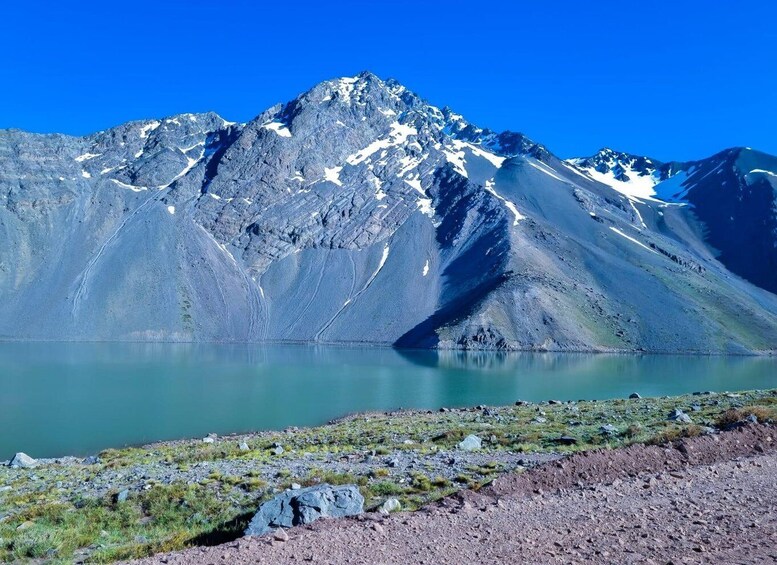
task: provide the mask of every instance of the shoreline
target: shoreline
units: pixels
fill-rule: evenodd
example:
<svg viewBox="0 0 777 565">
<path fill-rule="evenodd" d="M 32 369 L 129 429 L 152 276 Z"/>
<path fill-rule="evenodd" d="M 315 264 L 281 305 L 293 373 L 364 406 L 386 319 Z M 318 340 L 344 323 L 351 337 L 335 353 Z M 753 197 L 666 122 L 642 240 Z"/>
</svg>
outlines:
<svg viewBox="0 0 777 565">
<path fill-rule="evenodd" d="M 360 341 L 348 342 L 320 342 L 281 340 L 277 341 L 253 341 L 231 340 L 225 341 L 149 340 L 97 339 L 78 340 L 7 337 L 0 336 L 0 344 L 40 344 L 55 343 L 108 345 L 113 344 L 152 345 L 223 345 L 289 347 L 392 350 L 401 353 L 455 353 L 476 355 L 481 354 L 559 354 L 582 355 L 648 356 L 711 357 L 742 357 L 746 358 L 773 357 L 777 356 L 777 349 L 745 351 L 706 350 L 702 351 L 686 350 L 662 350 L 601 348 L 583 349 L 511 348 L 491 348 L 474 349 L 450 347 L 418 348 L 400 347 L 390 342 L 364 342 Z"/>
<path fill-rule="evenodd" d="M 388 498 L 397 498 L 404 510 L 413 510 L 463 489 L 478 489 L 499 477 L 512 475 L 576 452 L 616 448 L 636 444 L 659 444 L 685 438 L 713 435 L 738 421 L 769 421 L 777 419 L 777 389 L 736 393 L 703 393 L 670 397 L 569 402 L 521 402 L 514 406 L 411 410 L 351 414 L 317 427 L 158 442 L 136 447 L 103 450 L 96 458 L 65 457 L 42 461 L 31 469 L 0 468 L 0 522 L 0 560 L 43 557 L 110 562 L 238 538 L 246 521 L 260 503 L 293 484 L 310 485 L 322 483 L 358 485 L 366 499 L 365 510 L 373 510 Z M 468 435 L 475 435 L 483 442 L 480 449 L 469 450 L 460 444 Z M 677 410 L 686 416 L 668 419 Z"/>
</svg>

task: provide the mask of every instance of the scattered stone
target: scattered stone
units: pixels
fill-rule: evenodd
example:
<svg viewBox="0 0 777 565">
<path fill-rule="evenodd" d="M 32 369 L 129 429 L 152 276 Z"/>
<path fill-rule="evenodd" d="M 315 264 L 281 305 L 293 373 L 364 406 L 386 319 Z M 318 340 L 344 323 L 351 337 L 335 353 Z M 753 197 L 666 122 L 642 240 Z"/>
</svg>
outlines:
<svg viewBox="0 0 777 565">
<path fill-rule="evenodd" d="M 558 400 L 549 400 L 548 403 L 550 405 L 558 405 L 562 404 L 562 402 Z"/>
<path fill-rule="evenodd" d="M 33 526 L 34 526 L 34 522 L 30 521 L 26 521 L 17 526 L 16 530 L 18 531 L 22 531 L 28 529 Z"/>
<path fill-rule="evenodd" d="M 363 512 L 364 499 L 360 493 L 356 485 L 346 485 L 334 486 L 323 484 L 298 490 L 289 490 L 262 504 L 246 529 L 244 535 L 262 535 L 276 528 L 308 524 L 320 518 L 333 518 L 358 515 Z"/>
<path fill-rule="evenodd" d="M 640 394 L 635 392 L 631 394 L 630 394 L 628 398 L 631 399 L 640 399 L 642 398 Z"/>
<path fill-rule="evenodd" d="M 100 460 L 99 456 L 94 455 L 90 455 L 82 460 L 82 463 L 86 465 L 96 465 L 100 463 L 101 463 L 101 458 Z"/>
<path fill-rule="evenodd" d="M 275 455 L 281 455 L 284 453 L 284 449 L 282 446 L 278 445 L 276 446 L 271 448 L 271 452 Z"/>
<path fill-rule="evenodd" d="M 529 402 L 521 400 L 518 400 L 515 402 L 515 406 L 525 406 L 530 404 Z"/>
<path fill-rule="evenodd" d="M 302 489 L 302 486 L 298 483 L 291 483 L 290 487 L 292 491 L 293 490 L 298 490 Z"/>
<path fill-rule="evenodd" d="M 449 409 L 445 407 L 441 407 L 439 410 L 439 412 L 443 413 L 445 412 L 449 412 Z"/>
<path fill-rule="evenodd" d="M 398 459 L 396 458 L 391 458 L 387 463 L 388 466 L 392 468 L 398 467 L 400 463 Z"/>
<path fill-rule="evenodd" d="M 405 439 L 403 442 L 404 445 L 411 445 L 415 443 L 413 440 L 409 439 Z"/>
<path fill-rule="evenodd" d="M 372 529 L 378 533 L 382 534 L 385 531 L 381 524 L 375 521 L 372 525 Z"/>
<path fill-rule="evenodd" d="M 575 438 L 571 436 L 566 435 L 562 435 L 562 436 L 554 440 L 555 443 L 562 445 L 572 445 L 576 444 L 578 440 Z"/>
<path fill-rule="evenodd" d="M 119 503 L 122 502 L 126 501 L 129 495 L 129 491 L 128 489 L 124 489 L 115 495 L 115 502 Z"/>
<path fill-rule="evenodd" d="M 37 466 L 38 464 L 37 460 L 22 452 L 17 452 L 9 464 L 9 467 L 14 468 L 32 468 Z"/>
<path fill-rule="evenodd" d="M 538 416 L 533 419 L 533 422 L 538 424 L 542 424 L 547 422 L 546 418 L 540 417 Z"/>
<path fill-rule="evenodd" d="M 618 431 L 616 427 L 610 424 L 607 424 L 600 426 L 599 431 L 601 434 L 606 435 L 613 435 L 617 433 Z"/>
<path fill-rule="evenodd" d="M 279 528 L 274 531 L 273 538 L 278 541 L 283 542 L 284 542 L 288 541 L 289 537 L 285 530 L 281 528 Z"/>
<path fill-rule="evenodd" d="M 747 422 L 757 424 L 758 422 L 758 418 L 753 414 L 749 414 L 745 419 Z"/>
<path fill-rule="evenodd" d="M 238 449 L 241 451 L 248 451 L 251 449 L 250 448 L 247 443 L 248 442 L 242 441 L 238 444 Z"/>
<path fill-rule="evenodd" d="M 202 442 L 205 443 L 211 444 L 215 442 L 215 439 L 209 436 L 202 439 Z"/>
<path fill-rule="evenodd" d="M 401 504 L 398 499 L 392 497 L 387 499 L 380 507 L 380 512 L 384 514 L 388 514 L 399 511 L 401 508 Z"/>
<path fill-rule="evenodd" d="M 692 421 L 690 417 L 680 409 L 675 409 L 670 412 L 667 418 L 668 420 L 673 421 L 684 423 L 691 423 Z"/>
<path fill-rule="evenodd" d="M 701 406 L 697 404 L 695 404 L 690 407 L 692 412 L 693 411 L 696 412 L 701 411 Z"/>
<path fill-rule="evenodd" d="M 457 445 L 458 449 L 465 451 L 473 451 L 481 449 L 482 445 L 482 440 L 478 436 L 471 434 L 466 437 Z"/>
</svg>

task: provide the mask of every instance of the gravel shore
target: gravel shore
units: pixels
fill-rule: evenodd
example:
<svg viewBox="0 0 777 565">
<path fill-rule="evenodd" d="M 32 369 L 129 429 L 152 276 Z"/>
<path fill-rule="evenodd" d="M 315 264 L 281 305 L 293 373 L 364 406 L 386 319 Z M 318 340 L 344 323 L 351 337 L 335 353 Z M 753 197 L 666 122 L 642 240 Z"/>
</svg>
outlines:
<svg viewBox="0 0 777 565">
<path fill-rule="evenodd" d="M 465 491 L 413 513 L 399 513 L 387 517 L 376 514 L 355 519 L 325 520 L 288 531 L 288 536 L 248 538 L 220 546 L 188 550 L 137 561 L 135 565 L 201 563 L 279 563 L 310 562 L 338 565 L 349 563 L 435 563 L 774 563 L 777 557 L 777 492 L 773 487 L 777 474 L 777 453 L 774 427 L 749 425 L 716 436 L 686 439 L 669 446 L 640 446 L 578 454 L 561 461 L 547 463 L 521 475 L 506 475 L 479 492 Z"/>
</svg>

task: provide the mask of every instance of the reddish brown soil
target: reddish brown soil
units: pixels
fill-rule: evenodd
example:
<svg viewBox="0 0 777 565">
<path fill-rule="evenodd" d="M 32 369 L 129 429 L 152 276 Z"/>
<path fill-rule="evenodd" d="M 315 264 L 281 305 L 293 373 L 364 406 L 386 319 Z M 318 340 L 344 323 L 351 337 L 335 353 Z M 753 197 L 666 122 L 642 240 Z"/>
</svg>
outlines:
<svg viewBox="0 0 777 565">
<path fill-rule="evenodd" d="M 415 513 L 399 513 L 386 518 L 376 514 L 348 520 L 326 520 L 288 531 L 288 539 L 247 538 L 225 545 L 156 556 L 140 563 L 262 563 L 391 564 L 546 563 L 777 563 L 777 431 L 773 427 L 752 425 L 718 435 L 687 439 L 669 447 L 635 446 L 618 450 L 583 453 L 522 474 L 502 477 L 479 492 L 465 491 Z"/>
</svg>

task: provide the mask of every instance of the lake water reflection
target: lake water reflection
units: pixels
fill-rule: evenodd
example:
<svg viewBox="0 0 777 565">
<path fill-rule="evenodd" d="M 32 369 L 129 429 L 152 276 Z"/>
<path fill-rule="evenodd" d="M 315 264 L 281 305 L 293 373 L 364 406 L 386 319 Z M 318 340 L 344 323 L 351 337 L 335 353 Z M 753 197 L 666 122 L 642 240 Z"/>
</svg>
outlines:
<svg viewBox="0 0 777 565">
<path fill-rule="evenodd" d="M 777 359 L 766 357 L 652 356 L 525 353 L 481 353 L 418 351 L 397 351 L 392 349 L 267 345 L 91 343 L 0 343 L 0 461 L 20 450 L 37 457 L 93 453 L 104 448 L 176 438 L 319 424 L 355 411 L 489 404 L 510 404 L 519 399 L 536 401 L 551 399 L 568 400 L 624 397 L 635 391 L 644 396 L 668 395 L 704 390 L 738 390 L 777 387 Z"/>
</svg>

